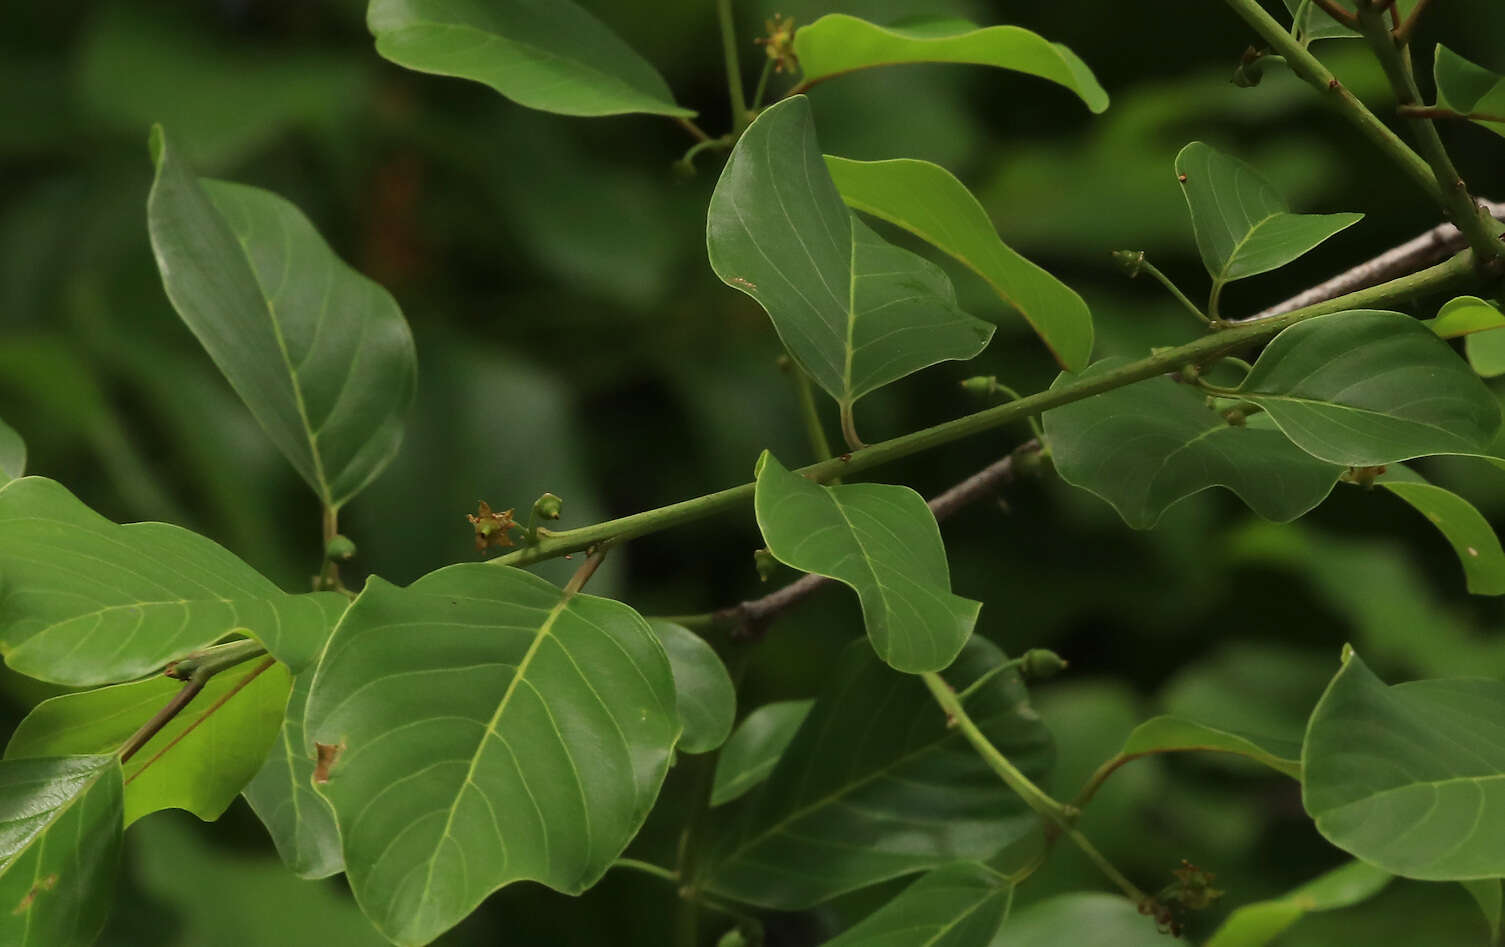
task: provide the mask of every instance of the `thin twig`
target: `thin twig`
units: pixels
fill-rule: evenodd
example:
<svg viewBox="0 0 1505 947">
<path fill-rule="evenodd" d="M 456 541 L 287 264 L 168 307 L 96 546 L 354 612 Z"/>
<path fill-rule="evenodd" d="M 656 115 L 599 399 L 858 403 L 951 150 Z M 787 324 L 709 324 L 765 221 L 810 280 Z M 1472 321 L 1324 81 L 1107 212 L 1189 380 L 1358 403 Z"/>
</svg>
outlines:
<svg viewBox="0 0 1505 947">
<path fill-rule="evenodd" d="M 1247 323 L 1277 316 L 1311 305 L 1323 302 L 1418 270 L 1448 257 L 1465 247 L 1467 243 L 1459 229 L 1450 223 L 1443 223 L 1375 257 L 1252 316 L 1228 321 L 1236 323 Z M 1480 206 L 1496 218 L 1505 219 L 1505 202 L 1479 200 Z"/>
<path fill-rule="evenodd" d="M 579 592 L 594 574 L 603 560 L 609 548 L 609 544 L 603 543 L 592 548 L 585 563 L 580 566 L 564 586 L 563 593 L 565 597 L 570 597 Z"/>
<path fill-rule="evenodd" d="M 1357 30 L 1360 25 L 1356 14 L 1340 6 L 1333 0 L 1311 0 L 1320 8 L 1336 21 L 1349 28 Z"/>
<path fill-rule="evenodd" d="M 1396 43 L 1401 46 L 1408 44 L 1422 16 L 1431 0 L 1419 0 L 1405 21 L 1395 29 L 1393 33 Z"/>
<path fill-rule="evenodd" d="M 211 647 L 169 664 L 164 673 L 170 677 L 187 681 L 165 706 L 144 724 L 123 744 L 120 754 L 122 764 L 128 761 L 192 701 L 215 674 L 266 653 L 266 649 L 254 640 L 246 639 Z"/>
<path fill-rule="evenodd" d="M 154 736 L 190 702 L 194 699 L 203 688 L 207 680 L 190 680 L 174 695 L 172 699 L 129 738 L 124 745 L 120 754 L 120 760 L 122 764 L 127 762 Z"/>
<path fill-rule="evenodd" d="M 729 628 L 734 636 L 746 639 L 757 639 L 764 633 L 773 619 L 787 609 L 801 602 L 832 580 L 820 575 L 808 574 L 798 580 L 758 599 L 747 600 L 711 613 L 714 626 Z M 992 464 L 931 499 L 927 504 L 938 522 L 943 521 L 964 507 L 983 498 L 1013 478 L 1015 458 L 1039 452 L 1042 443 L 1032 439 L 1019 447 L 1011 454 Z"/>
<path fill-rule="evenodd" d="M 239 681 L 165 746 L 155 754 L 124 782 L 127 785 L 168 752 L 256 678 L 277 663 L 274 658 L 268 657 Z M 122 754 L 122 765 L 127 758 Z"/>
</svg>

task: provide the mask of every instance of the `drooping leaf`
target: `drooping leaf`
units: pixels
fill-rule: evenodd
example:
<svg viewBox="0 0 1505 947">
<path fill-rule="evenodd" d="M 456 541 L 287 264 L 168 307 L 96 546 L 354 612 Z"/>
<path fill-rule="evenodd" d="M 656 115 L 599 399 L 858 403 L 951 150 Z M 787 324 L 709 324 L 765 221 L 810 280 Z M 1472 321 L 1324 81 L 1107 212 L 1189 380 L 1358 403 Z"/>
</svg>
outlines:
<svg viewBox="0 0 1505 947">
<path fill-rule="evenodd" d="M 687 753 L 704 753 L 721 746 L 731 731 L 735 716 L 735 689 L 726 668 L 713 648 L 699 635 L 673 622 L 655 620 L 650 623 L 662 642 L 673 672 L 678 712 L 683 728 L 677 749 Z"/>
<path fill-rule="evenodd" d="M 1383 889 L 1394 878 L 1391 874 L 1360 861 L 1354 861 L 1327 872 L 1279 898 L 1243 905 L 1231 913 L 1206 943 L 1206 947 L 1263 947 L 1307 913 L 1339 909 L 1363 902 Z"/>
<path fill-rule="evenodd" d="M 414 342 L 393 297 L 338 259 L 295 205 L 273 194 L 243 185 L 197 179 L 159 127 L 151 137 L 156 174 L 147 204 L 151 242 L 169 300 L 277 446 L 327 506 L 337 508 L 373 479 L 396 452 L 402 436 L 402 418 L 415 390 Z"/>
<path fill-rule="evenodd" d="M 1462 886 L 1478 904 L 1489 926 L 1491 943 L 1498 942 L 1501 928 L 1502 912 L 1502 880 L 1497 878 L 1461 882 Z"/>
<path fill-rule="evenodd" d="M 294 677 L 281 725 L 262 766 L 242 793 L 267 830 L 284 864 L 299 877 L 310 879 L 327 877 L 342 871 L 344 866 L 337 825 L 330 805 L 313 787 L 315 759 L 305 735 L 304 721 L 309 690 L 316 668 L 310 666 Z"/>
<path fill-rule="evenodd" d="M 919 494 L 904 486 L 876 484 L 819 485 L 783 467 L 767 450 L 758 461 L 755 507 L 759 527 L 773 557 L 796 569 L 833 578 L 857 591 L 869 639 L 880 657 L 896 669 L 916 673 L 939 670 L 950 664 L 970 635 L 981 604 L 951 594 L 948 562 L 935 519 Z"/>
<path fill-rule="evenodd" d="M 671 667 L 657 636 L 638 614 L 619 602 L 573 594 L 520 570 L 470 563 L 440 569 L 401 589 L 373 576 L 335 630 L 321 659 L 308 698 L 306 733 L 323 754 L 314 783 L 336 811 L 348 879 L 360 905 L 380 930 L 397 944 L 425 944 L 466 916 L 493 890 L 524 878 L 573 894 L 593 885 L 636 833 L 655 800 L 680 730 Z"/>
<path fill-rule="evenodd" d="M 749 713 L 728 738 L 717 757 L 710 802 L 713 807 L 722 805 L 740 797 L 767 778 L 815 704 L 813 700 L 791 700 L 766 704 Z"/>
<path fill-rule="evenodd" d="M 87 947 L 95 940 L 106 919 L 119 863 L 122 836 L 121 777 L 117 760 L 109 755 L 0 761 L 0 888 L 0 942 L 17 947 Z"/>
<path fill-rule="evenodd" d="M 1262 406 L 1292 441 L 1313 456 L 1333 463 L 1355 466 L 1380 466 L 1435 453 L 1479 453 L 1488 447 L 1500 425 L 1500 407 L 1485 385 L 1447 344 L 1415 319 L 1392 311 L 1352 310 L 1309 319 L 1283 330 L 1264 350 L 1235 393 Z"/>
<path fill-rule="evenodd" d="M 1335 234 L 1362 219 L 1362 213 L 1294 214 L 1272 184 L 1248 165 L 1201 142 L 1191 142 L 1175 157 L 1175 169 L 1188 205 L 1198 249 L 1213 282 L 1213 311 L 1224 284 L 1270 271 L 1295 260 Z"/>
<path fill-rule="evenodd" d="M 1474 506 L 1462 497 L 1427 480 L 1407 467 L 1394 464 L 1376 479 L 1376 483 L 1411 505 L 1439 530 L 1453 548 L 1464 570 L 1469 592 L 1481 595 L 1505 595 L 1505 551 L 1489 522 Z"/>
<path fill-rule="evenodd" d="M 366 24 L 375 37 L 378 54 L 395 63 L 420 72 L 464 78 L 483 83 L 514 102 L 527 107 L 566 115 L 593 116 L 639 113 L 689 117 L 696 113 L 676 105 L 669 87 L 658 72 L 605 25 L 569 0 L 370 0 Z"/>
<path fill-rule="evenodd" d="M 123 765 L 125 825 L 129 825 L 144 815 L 167 808 L 182 808 L 208 822 L 217 819 L 258 771 L 279 730 L 291 683 L 285 667 L 277 664 L 264 668 L 253 661 L 213 676 L 196 698 Z M 15 730 L 4 752 L 7 759 L 119 753 L 131 736 L 185 686 L 180 681 L 160 677 L 55 697 L 37 705 Z"/>
<path fill-rule="evenodd" d="M 975 862 L 957 862 L 927 873 L 882 907 L 837 937 L 826 942 L 826 947 L 987 947 L 1005 920 L 1012 900 L 1013 886 L 995 871 Z"/>
<path fill-rule="evenodd" d="M 1505 136 L 1505 77 L 1472 62 L 1438 43 L 1435 51 L 1434 68 L 1438 107 L 1471 116 L 1476 123 L 1500 135 Z"/>
<path fill-rule="evenodd" d="M 1019 798 L 1007 789 L 940 713 L 922 680 L 896 673 L 876 659 L 865 642 L 853 642 L 830 673 L 830 682 L 768 778 L 726 813 L 726 821 L 703 866 L 705 889 L 729 898 L 771 908 L 799 909 L 873 883 L 957 861 L 986 858 L 1024 836 L 1036 822 Z M 1039 779 L 1053 757 L 1049 734 L 1029 705 L 1016 675 L 997 674 L 967 698 L 967 712 L 993 743 L 1032 779 Z M 1004 659 L 993 644 L 974 637 L 943 676 L 960 691 Z"/>
<path fill-rule="evenodd" d="M 1492 679 L 1429 679 L 1388 687 L 1354 654 L 1350 654 L 1311 715 L 1303 748 L 1303 802 L 1321 834 L 1336 846 L 1373 865 L 1400 876 L 1425 880 L 1469 880 L 1505 876 L 1505 682 Z"/>
<path fill-rule="evenodd" d="M 1128 525 L 1139 530 L 1154 527 L 1165 510 L 1186 497 L 1213 487 L 1227 488 L 1265 518 L 1283 522 L 1297 518 L 1318 505 L 1330 492 L 1344 468 L 1319 460 L 1292 444 L 1269 417 L 1254 413 L 1241 425 L 1230 424 L 1224 413 L 1210 409 L 1203 394 L 1166 376 L 1115 389 L 1045 412 L 1043 420 L 1055 467 L 1064 480 L 1111 503 Z M 1079 375 L 1061 374 L 1055 386 L 1091 378 L 1128 362 L 1123 358 L 1101 359 Z"/>
<path fill-rule="evenodd" d="M 939 361 L 972 358 L 987 345 L 994 327 L 959 310 L 949 278 L 933 263 L 883 241 L 846 207 L 826 168 L 816 141 L 808 98 L 796 95 L 765 110 L 743 135 L 728 160 L 710 201 L 707 237 L 711 266 L 722 281 L 754 298 L 767 311 L 791 356 L 847 411 L 862 395 Z"/>
<path fill-rule="evenodd" d="M 18 433 L 0 419 L 0 484 L 22 477 L 24 473 L 27 454 L 25 443 Z"/>
<path fill-rule="evenodd" d="M 880 66 L 933 62 L 984 65 L 1021 72 L 1052 81 L 1076 93 L 1093 113 L 1106 110 L 1110 99 L 1085 63 L 1065 45 L 1053 43 L 1028 30 L 1013 26 L 979 27 L 964 20 L 932 18 L 884 27 L 846 14 L 832 13 L 796 30 L 794 46 L 806 85 L 843 73 Z"/>
<path fill-rule="evenodd" d="M 0 581 L 7 592 L 0 613 L 0 642 L 8 666 L 29 676 L 73 686 L 91 686 L 141 677 L 240 628 L 254 634 L 277 657 L 295 669 L 308 662 L 327 633 L 327 611 L 344 600 L 337 592 L 289 596 L 210 539 L 169 524 L 145 523 L 117 526 L 90 510 L 55 481 L 30 476 L 0 487 Z M 88 572 L 78 569 L 80 561 L 90 563 Z"/>
<path fill-rule="evenodd" d="M 1067 943 L 1075 947 L 1165 947 L 1168 937 L 1159 931 L 1154 920 L 1140 912 L 1135 904 L 1124 897 L 1102 893 L 1073 893 L 1051 897 L 1014 912 L 990 947 L 1058 947 Z"/>
<path fill-rule="evenodd" d="M 1175 716 L 1159 716 L 1146 721 L 1135 728 L 1126 739 L 1119 756 L 1130 759 L 1141 756 L 1172 751 L 1205 751 L 1236 754 L 1258 762 L 1299 781 L 1301 777 L 1298 745 L 1274 738 L 1240 734 Z"/>
<path fill-rule="evenodd" d="M 1073 290 L 1002 242 L 984 208 L 966 187 L 947 170 L 930 162 L 908 159 L 866 162 L 826 155 L 826 166 L 847 206 L 906 229 L 970 267 L 1027 320 L 1066 370 L 1084 369 L 1091 354 L 1093 336 L 1092 315 L 1082 298 Z"/>
</svg>

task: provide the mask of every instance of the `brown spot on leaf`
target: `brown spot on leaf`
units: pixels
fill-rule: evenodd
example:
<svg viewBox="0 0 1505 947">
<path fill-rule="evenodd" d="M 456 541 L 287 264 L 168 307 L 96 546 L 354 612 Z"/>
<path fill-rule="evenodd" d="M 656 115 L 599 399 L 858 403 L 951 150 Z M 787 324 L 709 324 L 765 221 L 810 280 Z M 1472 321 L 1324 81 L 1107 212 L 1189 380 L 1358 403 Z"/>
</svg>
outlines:
<svg viewBox="0 0 1505 947">
<path fill-rule="evenodd" d="M 343 741 L 338 744 L 315 743 L 317 756 L 315 770 L 313 776 L 313 782 L 317 784 L 323 784 L 328 782 L 331 770 L 346 747 Z"/>
<path fill-rule="evenodd" d="M 28 911 L 34 902 L 38 894 L 52 890 L 60 879 L 56 873 L 52 873 L 38 880 L 22 898 L 13 912 L 13 915 L 19 915 Z"/>
</svg>

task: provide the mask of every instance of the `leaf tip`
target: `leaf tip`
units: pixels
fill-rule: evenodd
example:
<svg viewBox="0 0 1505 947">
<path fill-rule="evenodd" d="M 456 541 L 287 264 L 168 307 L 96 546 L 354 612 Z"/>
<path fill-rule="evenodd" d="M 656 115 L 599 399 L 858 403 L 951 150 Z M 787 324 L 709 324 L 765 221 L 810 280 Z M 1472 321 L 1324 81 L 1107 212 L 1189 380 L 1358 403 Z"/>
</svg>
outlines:
<svg viewBox="0 0 1505 947">
<path fill-rule="evenodd" d="M 151 127 L 148 138 L 148 151 L 154 167 L 160 168 L 162 161 L 162 156 L 165 149 L 165 133 L 163 127 L 160 123 L 154 123 Z"/>
</svg>

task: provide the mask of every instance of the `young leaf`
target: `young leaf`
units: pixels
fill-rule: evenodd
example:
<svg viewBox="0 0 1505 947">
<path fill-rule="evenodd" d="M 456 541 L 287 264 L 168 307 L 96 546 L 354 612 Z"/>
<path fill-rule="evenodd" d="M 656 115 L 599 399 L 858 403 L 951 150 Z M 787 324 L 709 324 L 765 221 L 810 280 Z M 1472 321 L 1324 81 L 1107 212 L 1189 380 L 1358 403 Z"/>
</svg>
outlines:
<svg viewBox="0 0 1505 947">
<path fill-rule="evenodd" d="M 957 862 L 929 872 L 879 909 L 835 938 L 826 942 L 824 947 L 987 947 L 1004 922 L 1012 901 L 1013 886 L 995 871 L 975 862 Z"/>
<path fill-rule="evenodd" d="M 1147 755 L 1177 751 L 1206 751 L 1236 754 L 1258 762 L 1294 779 L 1300 780 L 1299 746 L 1271 738 L 1236 733 L 1175 716 L 1159 716 L 1141 723 L 1129 735 L 1118 755 L 1125 760 Z"/>
<path fill-rule="evenodd" d="M 1320 833 L 1336 846 L 1392 874 L 1423 880 L 1464 880 L 1500 877 L 1505 870 L 1505 682 L 1489 679 L 1431 679 L 1388 687 L 1351 652 L 1313 711 L 1303 746 L 1303 800 Z"/>
<path fill-rule="evenodd" d="M 261 767 L 279 730 L 291 683 L 285 667 L 276 664 L 261 671 L 252 661 L 210 678 L 202 693 L 123 765 L 125 826 L 153 812 L 168 808 L 184 809 L 208 822 L 218 818 Z M 132 735 L 185 685 L 160 675 L 146 680 L 55 697 L 37 705 L 15 730 L 5 750 L 6 759 L 118 753 Z"/>
<path fill-rule="evenodd" d="M 711 266 L 722 281 L 754 298 L 768 312 L 789 353 L 848 414 L 854 401 L 879 387 L 940 361 L 972 358 L 987 345 L 994 327 L 959 310 L 949 278 L 934 264 L 882 240 L 844 205 L 818 149 L 807 97 L 794 96 L 766 109 L 743 135 L 728 160 L 710 201 L 707 237 Z"/>
<path fill-rule="evenodd" d="M 874 67 L 916 63 L 951 63 L 990 66 L 1025 73 L 1052 81 L 1074 92 L 1093 113 L 1100 113 L 1108 107 L 1108 96 L 1084 62 L 1068 48 L 1015 25 L 980 28 L 964 20 L 935 18 L 884 27 L 845 14 L 832 13 L 796 30 L 794 46 L 803 75 L 802 87 L 851 71 Z"/>
<path fill-rule="evenodd" d="M 547 4 L 520 0 L 370 0 L 366 20 L 380 56 L 414 71 L 464 78 L 482 83 L 524 107 L 569 115 L 590 116 L 642 113 L 688 117 L 697 113 L 676 105 L 668 85 L 657 71 L 606 26 L 570 0 L 548 0 Z"/>
<path fill-rule="evenodd" d="M 847 206 L 908 230 L 971 268 L 1028 321 L 1065 370 L 1078 370 L 1085 367 L 1092 351 L 1093 331 L 1091 314 L 1080 295 L 1002 242 L 985 210 L 969 190 L 947 170 L 930 162 L 908 159 L 866 162 L 826 155 L 826 166 Z"/>
<path fill-rule="evenodd" d="M 1491 525 L 1471 503 L 1451 491 L 1428 482 L 1422 476 L 1403 466 L 1391 465 L 1375 482 L 1408 503 L 1435 525 L 1453 548 L 1464 570 L 1469 593 L 1483 595 L 1505 595 L 1505 553 Z"/>
<path fill-rule="evenodd" d="M 492 891 L 517 880 L 534 880 L 565 893 L 579 893 L 594 884 L 634 836 L 655 800 L 680 731 L 672 671 L 659 639 L 638 613 L 615 601 L 566 592 L 523 571 L 471 563 L 438 570 L 401 589 L 373 576 L 335 630 L 321 659 L 308 698 L 306 732 L 321 756 L 313 781 L 336 811 L 348 879 L 359 903 L 378 929 L 399 945 L 427 943 L 465 917 Z"/>
<path fill-rule="evenodd" d="M 1187 202 L 1199 251 L 1213 282 L 1211 309 L 1215 312 L 1217 299 L 1226 283 L 1274 270 L 1296 259 L 1335 234 L 1362 219 L 1362 213 L 1292 214 L 1280 193 L 1252 167 L 1201 142 L 1191 142 L 1175 157 L 1175 169 Z"/>
<path fill-rule="evenodd" d="M 0 485 L 23 476 L 27 455 L 25 443 L 17 432 L 0 420 Z"/>
<path fill-rule="evenodd" d="M 171 660 L 213 643 L 237 628 L 250 631 L 277 657 L 296 670 L 312 658 L 327 632 L 327 609 L 338 608 L 344 597 L 336 593 L 288 595 L 207 537 L 163 523 L 113 524 L 85 506 L 55 481 L 30 476 L 0 487 L 0 574 L 8 592 L 0 622 L 0 641 L 8 666 L 29 676 L 73 686 L 93 686 L 144 676 Z M 90 571 L 79 571 L 79 562 L 89 562 Z"/>
<path fill-rule="evenodd" d="M 337 824 L 329 803 L 312 788 L 316 761 L 305 736 L 304 721 L 309 690 L 316 668 L 310 667 L 294 676 L 281 725 L 263 764 L 243 790 L 245 798 L 265 826 L 284 864 L 299 877 L 313 879 L 334 875 L 344 869 Z"/>
<path fill-rule="evenodd" d="M 755 507 L 759 527 L 773 557 L 793 568 L 835 579 L 857 591 L 870 641 L 880 657 L 896 669 L 914 673 L 939 670 L 950 664 L 970 635 L 981 604 L 951 594 L 948 563 L 938 527 L 923 498 L 905 486 L 875 484 L 819 485 L 785 468 L 766 450 L 758 461 Z"/>
<path fill-rule="evenodd" d="M 708 752 L 722 745 L 731 731 L 735 716 L 735 688 L 724 665 L 715 651 L 702 637 L 675 623 L 655 619 L 650 624 L 666 650 L 674 677 L 678 715 L 684 729 L 677 746 L 680 751 L 693 754 Z"/>
<path fill-rule="evenodd" d="M 0 943 L 22 947 L 89 947 L 106 920 L 118 871 L 122 837 L 121 778 L 117 760 L 110 756 L 73 757 L 0 761 L 0 824 L 5 827 L 0 850 Z"/>
<path fill-rule="evenodd" d="M 1354 310 L 1309 319 L 1285 329 L 1266 347 L 1235 393 L 1262 406 L 1291 440 L 1313 456 L 1333 463 L 1354 466 L 1380 466 L 1435 453 L 1478 453 L 1487 449 L 1500 425 L 1500 407 L 1486 386 L 1446 344 L 1417 320 L 1395 312 Z"/>
<path fill-rule="evenodd" d="M 1467 336 L 1491 329 L 1505 327 L 1505 314 L 1489 302 L 1475 296 L 1461 296 L 1451 300 L 1440 309 L 1437 317 L 1421 322 L 1442 338 L 1448 339 Z"/>
<path fill-rule="evenodd" d="M 1451 110 L 1471 117 L 1477 124 L 1505 137 L 1505 77 L 1472 62 L 1440 44 L 1435 49 L 1434 68 L 1438 107 Z"/>
<path fill-rule="evenodd" d="M 1394 877 L 1390 874 L 1360 861 L 1354 861 L 1327 872 L 1279 898 L 1244 905 L 1232 912 L 1207 942 L 1205 947 L 1264 947 L 1308 912 L 1342 909 L 1360 903 L 1380 892 Z"/>
<path fill-rule="evenodd" d="M 1192 387 L 1161 376 L 1044 412 L 1044 425 L 1054 464 L 1063 480 L 1103 498 L 1116 509 L 1128 525 L 1139 530 L 1154 527 L 1165 510 L 1186 497 L 1216 486 L 1230 490 L 1264 518 L 1283 522 L 1297 518 L 1318 505 L 1331 491 L 1344 468 L 1316 459 L 1290 442 L 1269 417 L 1256 413 L 1234 426 L 1223 413 L 1207 408 L 1205 396 Z M 1100 360 L 1078 375 L 1061 374 L 1055 386 L 1092 378 L 1129 361 L 1123 357 Z"/>
<path fill-rule="evenodd" d="M 413 343 L 406 322 L 390 294 L 337 259 L 297 207 L 270 192 L 227 182 L 199 181 L 158 126 L 151 137 L 156 174 L 147 204 L 151 242 L 170 302 L 274 442 L 327 507 L 338 508 L 380 473 L 397 449 L 402 435 L 402 417 L 413 397 L 416 369 Z"/>
<path fill-rule="evenodd" d="M 736 900 L 777 909 L 802 909 L 851 890 L 959 860 L 987 858 L 1027 834 L 1037 822 L 1021 800 L 1007 789 L 941 714 L 921 680 L 894 672 L 876 659 L 865 642 L 853 642 L 832 670 L 829 684 L 769 777 L 731 810 L 703 868 L 705 889 Z M 1047 770 L 1054 755 L 1049 734 L 1030 706 L 1016 674 L 996 674 L 967 699 L 967 711 L 990 740 L 1033 780 Z M 944 676 L 960 691 L 1005 660 L 995 645 L 974 636 Z"/>
<path fill-rule="evenodd" d="M 1101 893 L 1073 893 L 1051 897 L 1014 912 L 991 947 L 1060 947 L 1069 943 L 1073 947 L 1164 947 L 1169 942 L 1152 919 L 1145 916 L 1132 901 L 1120 896 Z"/>
<path fill-rule="evenodd" d="M 710 802 L 713 807 L 722 805 L 742 796 L 768 777 L 814 705 L 814 700 L 791 700 L 767 704 L 754 710 L 740 723 L 727 740 L 717 757 Z"/>
<path fill-rule="evenodd" d="M 1502 915 L 1502 879 L 1495 878 L 1460 882 L 1461 886 L 1474 898 L 1485 918 L 1490 930 L 1490 943 L 1498 942 L 1500 935 Z"/>
</svg>

